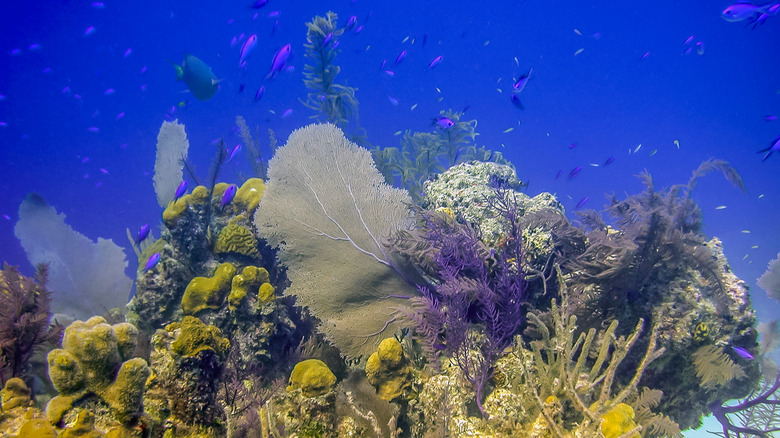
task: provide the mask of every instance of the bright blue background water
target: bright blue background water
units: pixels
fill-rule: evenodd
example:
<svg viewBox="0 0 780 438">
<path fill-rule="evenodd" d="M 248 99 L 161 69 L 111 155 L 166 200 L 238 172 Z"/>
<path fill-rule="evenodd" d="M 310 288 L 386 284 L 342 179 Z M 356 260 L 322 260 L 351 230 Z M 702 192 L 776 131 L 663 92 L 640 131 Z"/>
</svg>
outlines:
<svg viewBox="0 0 780 438">
<path fill-rule="evenodd" d="M 530 181 L 529 192 L 555 191 L 569 211 L 586 196 L 588 207 L 601 207 L 604 193 L 635 193 L 643 188 L 634 175 L 647 168 L 660 186 L 687 181 L 693 168 L 710 156 L 728 160 L 742 173 L 749 191 L 745 195 L 714 174 L 701 181 L 694 195 L 703 208 L 707 234 L 720 236 L 735 272 L 751 285 L 754 304 L 762 320 L 778 317 L 780 306 L 754 284 L 780 249 L 780 153 L 764 162 L 756 152 L 780 134 L 780 121 L 766 122 L 765 115 L 780 115 L 780 15 L 754 30 L 719 17 L 728 1 L 643 2 L 593 2 L 493 1 L 488 9 L 470 1 L 272 1 L 258 12 L 249 8 L 250 1 L 208 2 L 106 1 L 103 8 L 84 1 L 4 2 L 0 23 L 0 180 L 0 259 L 32 271 L 13 232 L 18 206 L 28 192 L 37 191 L 66 216 L 70 226 L 91 238 L 107 237 L 126 247 L 125 228 L 136 230 L 144 223 L 159 224 L 160 213 L 151 183 L 157 131 L 172 106 L 185 99 L 190 102 L 173 115 L 186 125 L 192 158 L 203 175 L 214 150 L 211 141 L 222 136 L 230 146 L 240 142 L 234 131 L 235 115 L 243 115 L 253 127 L 272 128 L 282 143 L 293 129 L 310 122 L 311 111 L 301 105 L 306 93 L 301 77 L 304 61 L 305 22 L 330 10 L 338 12 L 342 26 L 352 14 L 365 29 L 344 35 L 336 62 L 343 68 L 338 81 L 359 88 L 360 120 L 374 145 L 397 146 L 396 130 L 430 130 L 430 121 L 441 109 L 470 107 L 465 118 L 478 118 L 479 144 L 502 151 L 516 166 L 521 179 Z M 167 60 L 179 62 L 186 51 L 208 63 L 222 82 L 216 97 L 202 103 L 188 95 Z M 276 50 L 287 43 L 292 43 L 294 72 L 284 72 L 266 84 L 267 94 L 258 102 L 252 102 Z M 259 42 L 244 72 L 237 67 L 240 43 L 231 47 L 231 38 L 257 33 Z M 521 97 L 526 109 L 522 112 L 509 102 L 510 82 L 533 67 L 533 75 Z M 237 180 L 237 171 L 249 171 L 242 155 L 222 177 Z M 685 40 L 690 36 L 704 44 L 704 54 L 686 53 Z M 585 168 L 576 179 L 554 178 L 578 166 Z M 390 78 L 379 69 L 384 58 L 396 75 Z M 425 67 L 438 54 L 444 62 L 428 72 Z M 399 66 L 391 66 L 401 49 L 409 55 Z M 592 167 L 615 155 L 614 164 Z M 266 135 L 262 135 L 263 153 L 269 153 Z M 288 107 L 294 111 L 288 118 L 279 117 Z M 247 90 L 237 92 L 242 80 Z M 277 19 L 266 16 L 279 10 Z"/>
</svg>

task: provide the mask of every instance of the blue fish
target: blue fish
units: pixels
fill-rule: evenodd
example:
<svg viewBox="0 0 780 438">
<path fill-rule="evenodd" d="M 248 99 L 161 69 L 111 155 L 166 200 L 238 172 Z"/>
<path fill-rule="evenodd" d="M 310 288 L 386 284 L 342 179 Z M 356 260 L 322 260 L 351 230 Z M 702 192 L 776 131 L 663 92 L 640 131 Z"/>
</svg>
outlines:
<svg viewBox="0 0 780 438">
<path fill-rule="evenodd" d="M 160 260 L 161 256 L 162 255 L 158 252 L 159 253 L 155 253 L 151 256 L 150 256 L 145 265 L 144 269 L 148 271 L 158 264 Z"/>
<path fill-rule="evenodd" d="M 753 360 L 754 356 L 747 350 L 743 348 L 736 346 L 732 346 L 731 348 L 733 349 L 735 353 L 739 355 L 741 357 L 748 360 Z"/>
<path fill-rule="evenodd" d="M 258 39 L 256 34 L 252 34 L 242 45 L 240 51 L 239 65 L 244 64 L 246 60 L 249 56 L 255 47 L 257 43 Z"/>
<path fill-rule="evenodd" d="M 521 93 L 524 89 L 527 84 L 531 74 L 534 68 L 530 68 L 529 72 L 527 74 L 520 77 L 513 83 L 513 92 L 517 93 Z"/>
<path fill-rule="evenodd" d="M 292 51 L 291 44 L 287 44 L 276 52 L 272 60 L 271 68 L 269 72 L 266 77 L 266 79 L 271 79 L 275 77 L 277 73 L 283 70 L 286 65 L 287 61 L 292 57 Z"/>
<path fill-rule="evenodd" d="M 136 244 L 140 244 L 142 242 L 149 236 L 150 232 L 150 225 L 148 224 L 144 224 L 140 229 L 137 234 L 137 237 L 135 242 Z"/>
<path fill-rule="evenodd" d="M 771 142 L 769 147 L 765 149 L 758 151 L 758 153 L 762 153 L 767 152 L 766 156 L 761 160 L 763 161 L 767 160 L 774 152 L 780 152 L 780 136 L 778 136 Z"/>
<path fill-rule="evenodd" d="M 185 54 L 184 59 L 181 66 L 171 62 L 176 70 L 177 79 L 183 82 L 197 99 L 203 101 L 211 99 L 217 91 L 219 82 L 210 67 L 200 59 L 190 54 Z"/>
<path fill-rule="evenodd" d="M 235 196 L 236 195 L 237 187 L 234 183 L 228 186 L 228 187 L 225 191 L 222 197 L 220 208 L 224 208 L 227 204 L 231 203 Z"/>
<path fill-rule="evenodd" d="M 524 110 L 524 107 L 518 95 L 517 94 L 513 94 L 509 97 L 514 106 L 521 110 Z"/>
<path fill-rule="evenodd" d="M 745 21 L 756 26 L 762 24 L 767 20 L 769 16 L 775 16 L 780 10 L 780 3 L 771 3 L 763 5 L 756 5 L 745 2 L 737 2 L 724 9 L 721 15 L 724 20 L 731 22 L 738 22 Z"/>
</svg>

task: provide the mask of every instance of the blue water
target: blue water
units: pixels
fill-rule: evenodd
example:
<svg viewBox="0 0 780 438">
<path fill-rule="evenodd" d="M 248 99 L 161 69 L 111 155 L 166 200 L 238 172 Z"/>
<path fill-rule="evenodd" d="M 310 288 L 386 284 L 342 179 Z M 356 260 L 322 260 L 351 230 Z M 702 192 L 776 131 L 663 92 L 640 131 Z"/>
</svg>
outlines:
<svg viewBox="0 0 780 438">
<path fill-rule="evenodd" d="M 766 121 L 764 116 L 780 114 L 780 14 L 755 29 L 720 18 L 727 1 L 648 2 L 591 2 L 493 1 L 488 8 L 472 2 L 271 1 L 258 11 L 248 7 L 252 2 L 135 1 L 95 3 L 71 1 L 4 2 L 0 16 L 0 209 L 0 260 L 33 271 L 13 231 L 18 207 L 28 192 L 37 192 L 66 216 L 69 225 L 92 239 L 109 238 L 126 247 L 125 230 L 160 221 L 152 180 L 157 132 L 163 120 L 176 118 L 187 126 L 191 159 L 204 175 L 217 138 L 224 138 L 229 147 L 241 141 L 234 131 L 235 115 L 242 115 L 263 134 L 270 127 L 282 143 L 294 128 L 310 123 L 313 113 L 301 103 L 307 91 L 302 82 L 306 22 L 332 9 L 342 25 L 354 14 L 364 29 L 344 35 L 335 63 L 342 66 L 338 81 L 358 88 L 360 121 L 373 145 L 398 146 L 397 130 L 426 131 L 440 110 L 468 108 L 465 119 L 478 119 L 479 144 L 500 151 L 514 163 L 529 192 L 554 191 L 570 213 L 585 196 L 589 208 L 600 208 L 612 192 L 620 196 L 643 190 L 635 174 L 647 168 L 659 186 L 686 182 L 699 163 L 710 157 L 728 160 L 743 176 L 749 193 L 742 193 L 714 174 L 702 180 L 693 194 L 703 209 L 706 234 L 721 237 L 734 271 L 751 286 L 753 302 L 761 321 L 780 315 L 780 304 L 768 298 L 754 282 L 780 250 L 780 152 L 766 160 L 758 153 L 780 134 L 780 121 Z M 192 53 L 211 66 L 221 83 L 214 99 L 197 102 L 176 79 L 170 61 L 180 63 L 184 53 Z M 265 82 L 274 52 L 289 42 L 293 48 L 292 68 Z M 509 102 L 512 80 L 534 69 L 522 96 L 524 111 Z M 259 41 L 244 70 L 238 66 L 240 39 L 255 33 Z M 220 178 L 236 181 L 251 170 L 242 154 Z M 584 167 L 577 178 L 555 177 L 578 166 Z M 267 93 L 256 103 L 253 96 L 262 83 Z M 135 259 L 128 250 L 128 275 L 135 271 Z M 399 65 L 392 65 L 402 49 L 409 54 Z M 427 65 L 440 54 L 443 62 L 428 71 Z M 262 135 L 263 154 L 270 154 L 267 139 Z M 697 53 L 696 42 L 702 42 L 703 54 Z M 613 155 L 614 163 L 602 166 Z"/>
</svg>

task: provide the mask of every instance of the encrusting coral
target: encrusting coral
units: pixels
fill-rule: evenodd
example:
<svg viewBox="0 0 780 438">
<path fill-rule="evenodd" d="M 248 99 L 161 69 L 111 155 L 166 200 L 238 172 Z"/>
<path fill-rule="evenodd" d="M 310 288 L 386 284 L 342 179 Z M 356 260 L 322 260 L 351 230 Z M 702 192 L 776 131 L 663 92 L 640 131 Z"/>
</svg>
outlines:
<svg viewBox="0 0 780 438">
<path fill-rule="evenodd" d="M 386 338 L 380 343 L 377 351 L 371 354 L 366 364 L 365 371 L 369 382 L 376 388 L 379 398 L 389 401 L 400 397 L 407 388 L 411 385 L 412 377 L 412 368 L 410 363 L 404 354 L 402 345 L 394 338 Z"/>
<path fill-rule="evenodd" d="M 211 277 L 196 277 L 192 279 L 184 292 L 181 302 L 181 308 L 185 315 L 194 315 L 203 310 L 208 309 L 215 309 L 219 308 L 226 294 L 230 291 L 232 279 L 236 272 L 236 268 L 231 263 L 224 263 L 219 266 Z"/>
</svg>

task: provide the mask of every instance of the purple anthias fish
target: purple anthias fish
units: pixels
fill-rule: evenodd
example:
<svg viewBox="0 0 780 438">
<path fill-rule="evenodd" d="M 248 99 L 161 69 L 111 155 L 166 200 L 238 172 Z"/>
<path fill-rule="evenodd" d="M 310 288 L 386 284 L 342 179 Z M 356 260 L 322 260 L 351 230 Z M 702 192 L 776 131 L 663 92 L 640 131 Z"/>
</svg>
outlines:
<svg viewBox="0 0 780 438">
<path fill-rule="evenodd" d="M 176 190 L 174 196 L 174 201 L 178 200 L 180 198 L 186 193 L 188 182 L 187 184 L 187 180 L 183 180 L 179 185 Z"/>
<path fill-rule="evenodd" d="M 351 30 L 356 26 L 357 22 L 357 17 L 353 15 L 354 16 L 350 16 L 345 26 L 347 31 Z"/>
<path fill-rule="evenodd" d="M 743 348 L 735 346 L 731 346 L 735 353 L 736 353 L 741 357 L 748 360 L 753 360 L 754 356 L 747 350 Z"/>
<path fill-rule="evenodd" d="M 235 196 L 236 195 L 237 187 L 234 183 L 228 186 L 228 187 L 225 191 L 222 197 L 221 204 L 220 208 L 224 208 L 227 204 L 231 203 Z"/>
<path fill-rule="evenodd" d="M 427 70 L 431 70 L 432 69 L 442 62 L 444 56 L 440 55 L 438 56 L 437 56 L 430 62 L 428 67 Z"/>
<path fill-rule="evenodd" d="M 527 74 L 520 77 L 513 83 L 513 92 L 517 93 L 521 93 L 524 89 L 530 77 L 533 70 L 533 68 L 530 68 L 528 73 Z"/>
<path fill-rule="evenodd" d="M 256 34 L 252 34 L 242 45 L 240 50 L 240 54 L 239 65 L 243 64 L 255 47 L 258 39 Z"/>
<path fill-rule="evenodd" d="M 150 225 L 148 224 L 144 224 L 137 233 L 136 244 L 140 244 L 142 242 L 149 236 L 150 232 Z"/>
<path fill-rule="evenodd" d="M 780 152 L 780 135 L 773 140 L 768 148 L 758 151 L 758 153 L 762 153 L 766 152 L 767 153 L 765 157 L 761 160 L 763 161 L 767 160 L 774 152 Z"/>
<path fill-rule="evenodd" d="M 326 36 L 323 40 L 321 45 L 322 47 L 326 46 L 331 42 L 333 37 L 333 33 L 331 32 L 326 35 Z"/>
<path fill-rule="evenodd" d="M 269 0 L 257 0 L 250 5 L 250 8 L 255 9 L 259 9 L 267 5 L 267 4 Z"/>
<path fill-rule="evenodd" d="M 159 263 L 161 256 L 162 255 L 158 252 L 159 253 L 155 253 L 151 256 L 150 256 L 145 265 L 145 270 L 147 270 L 151 269 Z"/>
<path fill-rule="evenodd" d="M 724 20 L 731 22 L 738 22 L 745 21 L 756 26 L 762 24 L 771 16 L 777 15 L 780 10 L 780 3 L 769 3 L 762 5 L 755 5 L 751 3 L 743 2 L 737 2 L 724 9 L 721 15 Z"/>
<path fill-rule="evenodd" d="M 265 79 L 270 79 L 274 78 L 277 73 L 283 70 L 286 65 L 287 61 L 292 57 L 292 51 L 291 44 L 287 44 L 276 52 L 272 60 L 271 69 Z"/>
<path fill-rule="evenodd" d="M 239 143 L 229 152 L 229 156 L 228 157 L 227 162 L 229 162 L 240 152 L 241 148 L 241 144 Z"/>
<path fill-rule="evenodd" d="M 396 65 L 400 63 L 405 59 L 407 55 L 407 51 L 406 50 L 402 50 L 397 57 L 395 61 L 395 63 Z"/>
<path fill-rule="evenodd" d="M 614 162 L 615 158 L 614 156 L 611 156 L 605 161 L 604 166 L 608 166 L 609 165 L 613 162 Z"/>
<path fill-rule="evenodd" d="M 586 197 L 584 198 L 576 204 L 575 209 L 576 210 L 577 210 L 581 208 L 588 202 L 589 198 L 590 197 Z"/>
<path fill-rule="evenodd" d="M 434 120 L 433 124 L 438 127 L 442 129 L 446 129 L 450 128 L 455 125 L 454 121 L 447 117 L 441 116 L 434 118 Z"/>
<path fill-rule="evenodd" d="M 265 92 L 265 88 L 264 85 L 261 85 L 261 86 L 257 91 L 254 98 L 254 101 L 257 101 L 261 99 Z"/>
<path fill-rule="evenodd" d="M 582 170 L 582 166 L 578 166 L 576 167 L 570 171 L 569 176 L 568 178 L 571 179 L 575 178 Z"/>
</svg>

